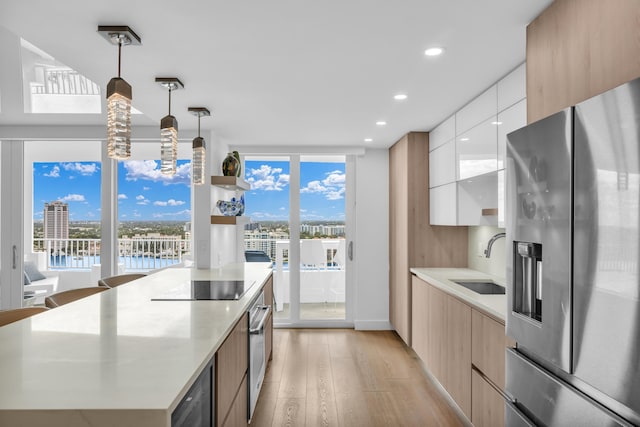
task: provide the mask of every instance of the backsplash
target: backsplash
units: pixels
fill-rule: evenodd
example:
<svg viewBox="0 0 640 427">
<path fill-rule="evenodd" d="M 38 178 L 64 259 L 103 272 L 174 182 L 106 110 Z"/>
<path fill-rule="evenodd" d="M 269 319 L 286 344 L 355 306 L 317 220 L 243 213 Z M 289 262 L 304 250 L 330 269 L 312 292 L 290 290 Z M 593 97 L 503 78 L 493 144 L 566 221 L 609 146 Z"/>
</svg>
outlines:
<svg viewBox="0 0 640 427">
<path fill-rule="evenodd" d="M 473 227 L 468 227 L 468 267 L 472 269 L 503 278 L 506 276 L 506 257 L 505 246 L 506 238 L 501 238 L 496 240 L 492 247 L 490 259 L 484 256 L 484 252 L 491 237 L 498 233 L 505 232 L 505 229 L 491 226 L 477 226 Z"/>
</svg>

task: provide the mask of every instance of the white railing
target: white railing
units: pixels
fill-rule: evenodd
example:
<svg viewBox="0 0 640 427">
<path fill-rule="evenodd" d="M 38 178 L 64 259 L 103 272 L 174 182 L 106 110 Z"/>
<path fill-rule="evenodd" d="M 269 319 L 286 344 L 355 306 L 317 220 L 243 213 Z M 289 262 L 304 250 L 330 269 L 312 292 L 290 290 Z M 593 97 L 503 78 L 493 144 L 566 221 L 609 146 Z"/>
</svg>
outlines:
<svg viewBox="0 0 640 427">
<path fill-rule="evenodd" d="M 85 77 L 74 70 L 70 69 L 60 69 L 44 67 L 37 67 L 44 71 L 44 78 L 43 82 L 31 82 L 31 94 L 70 95 L 101 95 L 100 86 Z"/>
<path fill-rule="evenodd" d="M 192 253 L 190 240 L 167 237 L 155 237 L 153 238 L 136 238 L 118 239 L 118 251 L 119 263 L 124 265 L 125 271 L 136 270 L 149 270 L 165 267 L 182 262 L 184 256 Z M 100 264 L 100 239 L 33 239 L 33 252 L 44 252 L 48 254 L 47 269 L 84 270 L 89 270 L 93 265 Z"/>
</svg>

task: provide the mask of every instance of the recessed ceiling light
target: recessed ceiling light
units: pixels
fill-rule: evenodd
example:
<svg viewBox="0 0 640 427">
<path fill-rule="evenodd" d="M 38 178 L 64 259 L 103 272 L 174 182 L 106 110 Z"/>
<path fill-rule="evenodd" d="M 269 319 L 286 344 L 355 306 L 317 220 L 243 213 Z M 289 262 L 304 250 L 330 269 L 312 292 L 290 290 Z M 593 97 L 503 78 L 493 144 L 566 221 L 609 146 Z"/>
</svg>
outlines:
<svg viewBox="0 0 640 427">
<path fill-rule="evenodd" d="M 436 56 L 441 55 L 444 51 L 444 49 L 440 47 L 433 47 L 426 50 L 425 51 L 425 55 L 428 56 Z"/>
<path fill-rule="evenodd" d="M 385 126 L 387 123 L 384 121 L 377 121 L 376 124 L 378 126 Z"/>
<path fill-rule="evenodd" d="M 394 99 L 397 100 L 403 100 L 407 99 L 407 95 L 405 94 L 398 94 L 394 96 Z"/>
<path fill-rule="evenodd" d="M 366 138 L 365 137 L 364 142 L 371 142 L 374 140 L 371 138 Z"/>
<path fill-rule="evenodd" d="M 460 138 L 460 141 L 465 142 L 465 141 L 469 141 L 469 138 L 463 137 L 465 138 Z"/>
<path fill-rule="evenodd" d="M 500 121 L 494 121 L 490 124 L 495 125 L 500 125 L 503 123 Z"/>
</svg>

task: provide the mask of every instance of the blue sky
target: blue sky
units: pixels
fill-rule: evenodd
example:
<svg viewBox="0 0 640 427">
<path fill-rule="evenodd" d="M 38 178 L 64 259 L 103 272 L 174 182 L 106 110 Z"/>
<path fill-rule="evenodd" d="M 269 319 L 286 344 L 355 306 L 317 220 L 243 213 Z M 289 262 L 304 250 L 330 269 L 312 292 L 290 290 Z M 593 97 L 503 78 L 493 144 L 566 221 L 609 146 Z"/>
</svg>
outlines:
<svg viewBox="0 0 640 427">
<path fill-rule="evenodd" d="M 119 175 L 118 208 L 120 220 L 172 220 L 189 221 L 191 205 L 190 194 L 190 160 L 179 160 L 177 173 L 171 178 L 160 173 L 159 160 L 119 162 Z M 41 220 L 44 203 L 59 200 L 69 203 L 70 221 L 99 221 L 101 213 L 100 185 L 101 167 L 99 162 L 50 162 L 46 163 L 34 163 L 34 220 Z M 301 162 L 301 220 L 344 221 L 345 163 L 329 163 Z M 245 195 L 246 209 L 244 213 L 256 222 L 267 220 L 288 220 L 289 210 L 289 162 L 275 161 L 246 161 L 244 178 L 252 184 L 252 190 Z"/>
<path fill-rule="evenodd" d="M 189 221 L 191 212 L 190 187 L 190 160 L 179 160 L 176 175 L 169 177 L 160 173 L 160 161 L 147 160 L 119 162 L 118 170 L 119 178 L 118 205 L 119 219 L 123 221 L 132 220 L 172 220 Z M 99 162 L 51 162 L 49 163 L 34 163 L 34 220 L 41 220 L 45 202 L 60 200 L 69 203 L 70 221 L 99 221 L 101 214 L 100 186 L 101 167 Z"/>
<path fill-rule="evenodd" d="M 301 216 L 301 221 L 344 221 L 345 213 L 344 193 L 345 189 L 345 163 L 331 163 L 301 162 L 301 196 L 300 200 Z M 289 162 L 279 161 L 246 161 L 245 168 L 245 179 L 251 183 L 253 189 L 245 194 L 245 215 L 250 216 L 255 223 L 261 220 L 288 220 L 289 210 L 289 183 L 290 171 Z"/>
</svg>

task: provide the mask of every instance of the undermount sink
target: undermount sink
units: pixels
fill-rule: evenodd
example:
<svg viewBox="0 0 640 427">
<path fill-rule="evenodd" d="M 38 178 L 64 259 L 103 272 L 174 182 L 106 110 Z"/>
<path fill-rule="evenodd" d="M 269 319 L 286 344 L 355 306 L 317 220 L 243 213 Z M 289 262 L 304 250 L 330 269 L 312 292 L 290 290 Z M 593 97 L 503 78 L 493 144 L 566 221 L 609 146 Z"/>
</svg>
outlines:
<svg viewBox="0 0 640 427">
<path fill-rule="evenodd" d="M 488 281 L 459 281 L 453 280 L 453 282 L 462 286 L 474 292 L 485 295 L 501 295 L 505 294 L 505 288 L 492 282 Z"/>
</svg>

